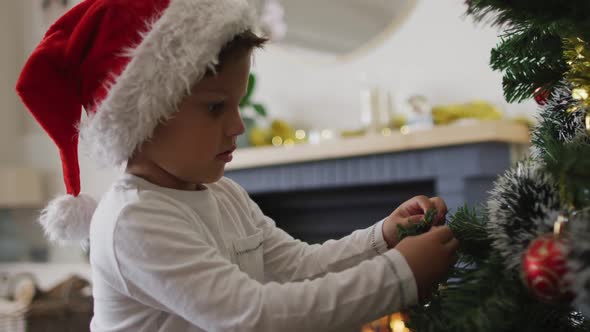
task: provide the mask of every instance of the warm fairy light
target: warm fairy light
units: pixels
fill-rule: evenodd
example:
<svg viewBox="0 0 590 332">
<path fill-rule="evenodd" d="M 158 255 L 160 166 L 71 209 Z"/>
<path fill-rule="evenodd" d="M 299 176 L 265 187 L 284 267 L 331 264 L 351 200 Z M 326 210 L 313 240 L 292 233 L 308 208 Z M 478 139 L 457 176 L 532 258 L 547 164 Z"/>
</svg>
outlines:
<svg viewBox="0 0 590 332">
<path fill-rule="evenodd" d="M 285 140 L 284 139 L 283 145 L 286 146 L 293 146 L 295 143 L 293 139 L 289 138 Z"/>
<path fill-rule="evenodd" d="M 381 134 L 384 136 L 391 136 L 392 132 L 390 128 L 384 128 L 381 130 Z"/>
<path fill-rule="evenodd" d="M 283 139 L 281 137 L 277 136 L 276 136 L 272 138 L 272 144 L 277 147 L 282 145 L 283 143 Z"/>
<path fill-rule="evenodd" d="M 410 131 L 409 127 L 407 126 L 403 126 L 400 128 L 400 132 L 405 135 L 409 133 Z"/>
<path fill-rule="evenodd" d="M 390 328 L 392 332 L 409 332 L 409 329 L 405 327 L 405 323 L 404 323 L 402 315 L 400 313 L 396 313 L 391 316 L 390 324 Z"/>
<path fill-rule="evenodd" d="M 589 95 L 587 90 L 583 88 L 577 88 L 572 90 L 572 98 L 576 100 L 587 100 Z"/>
<path fill-rule="evenodd" d="M 295 132 L 295 136 L 298 140 L 302 140 L 306 138 L 306 132 L 303 130 L 298 130 Z"/>
<path fill-rule="evenodd" d="M 386 316 L 379 319 L 363 326 L 360 332 L 381 332 L 385 331 L 398 332 L 410 332 L 409 328 L 406 327 L 404 321 L 404 315 L 400 313 L 396 313 L 389 316 Z"/>
</svg>

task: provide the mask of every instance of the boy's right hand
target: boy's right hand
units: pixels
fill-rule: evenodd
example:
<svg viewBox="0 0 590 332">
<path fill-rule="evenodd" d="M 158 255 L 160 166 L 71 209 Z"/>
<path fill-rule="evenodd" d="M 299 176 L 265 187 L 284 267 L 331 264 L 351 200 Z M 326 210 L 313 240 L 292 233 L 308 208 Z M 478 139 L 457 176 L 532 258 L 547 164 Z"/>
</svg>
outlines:
<svg viewBox="0 0 590 332">
<path fill-rule="evenodd" d="M 459 243 L 448 226 L 443 226 L 439 227 L 434 227 L 429 231 L 418 236 L 408 237 L 403 240 L 395 247 L 405 258 L 414 275 L 418 290 L 418 295 L 421 301 L 429 296 L 433 289 L 441 279 L 445 277 L 449 269 L 456 261 L 455 254 L 458 248 Z"/>
</svg>

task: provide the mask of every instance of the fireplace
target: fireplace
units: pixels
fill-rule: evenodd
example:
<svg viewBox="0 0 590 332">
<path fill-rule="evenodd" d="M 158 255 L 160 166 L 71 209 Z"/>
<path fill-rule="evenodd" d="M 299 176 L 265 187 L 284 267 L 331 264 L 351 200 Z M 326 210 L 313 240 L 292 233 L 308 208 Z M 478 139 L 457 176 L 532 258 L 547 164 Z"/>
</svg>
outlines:
<svg viewBox="0 0 590 332">
<path fill-rule="evenodd" d="M 309 243 L 321 243 L 329 239 L 337 239 L 345 236 L 357 229 L 368 227 L 385 217 L 404 201 L 416 195 L 422 194 L 430 196 L 434 195 L 434 181 L 415 181 L 405 183 L 340 187 L 252 195 L 253 200 L 257 202 L 265 214 L 273 219 L 278 226 L 294 237 Z"/>
<path fill-rule="evenodd" d="M 496 142 L 472 144 L 353 157 L 228 170 L 226 175 L 242 185 L 260 206 L 264 213 L 275 220 L 277 225 L 296 238 L 313 243 L 344 237 L 357 229 L 367 227 L 385 217 L 404 201 L 416 195 L 439 196 L 445 200 L 451 213 L 464 204 L 474 207 L 484 202 L 496 178 L 508 168 L 514 155 L 510 145 Z"/>
</svg>

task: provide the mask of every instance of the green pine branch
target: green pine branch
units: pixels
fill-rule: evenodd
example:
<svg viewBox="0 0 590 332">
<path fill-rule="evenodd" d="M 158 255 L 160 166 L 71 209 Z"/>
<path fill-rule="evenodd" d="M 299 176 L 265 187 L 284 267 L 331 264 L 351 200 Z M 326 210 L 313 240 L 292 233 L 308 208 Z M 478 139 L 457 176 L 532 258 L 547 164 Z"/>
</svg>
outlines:
<svg viewBox="0 0 590 332">
<path fill-rule="evenodd" d="M 478 216 L 476 211 L 465 206 L 458 209 L 456 213 L 451 217 L 448 224 L 456 238 L 460 241 L 459 254 L 465 262 L 476 262 L 488 257 L 491 247 L 491 241 L 488 237 L 484 219 Z M 433 220 L 437 213 L 436 209 L 432 209 L 427 211 L 425 215 L 419 222 L 411 223 L 407 226 L 397 226 L 398 230 L 398 236 L 400 241 L 409 236 L 415 236 L 427 232 L 433 224 Z"/>
<path fill-rule="evenodd" d="M 448 280 L 441 284 L 428 301 L 412 308 L 408 311 L 409 317 L 407 324 L 413 331 L 424 332 L 439 332 L 454 331 L 458 332 L 559 331 L 586 332 L 590 329 L 579 314 L 573 313 L 569 305 L 554 305 L 540 302 L 530 296 L 528 291 L 524 286 L 517 272 L 506 269 L 503 258 L 493 248 L 486 229 L 487 218 L 479 214 L 476 210 L 462 207 L 450 218 L 448 225 L 460 243 L 459 253 L 460 257 L 458 263 L 451 269 Z M 401 238 L 417 235 L 427 231 L 431 227 L 435 211 L 428 212 L 421 221 L 399 229 Z"/>
<path fill-rule="evenodd" d="M 570 69 L 564 57 L 564 41 L 576 36 L 590 41 L 590 0 L 466 0 L 468 8 L 467 13 L 479 21 L 487 21 L 494 25 L 509 28 L 493 52 L 490 60 L 493 69 L 503 72 L 503 85 L 506 99 L 511 102 L 524 100 L 533 96 L 537 87 L 553 93 L 549 104 L 542 108 L 542 118 L 532 137 L 538 160 L 543 162 L 544 169 L 559 181 L 562 201 L 571 203 L 578 209 L 590 206 L 590 137 L 581 123 L 585 112 L 579 109 L 569 113 L 574 103 L 569 86 L 562 82 Z M 581 315 L 574 312 L 569 304 L 550 304 L 541 302 L 534 298 L 522 283 L 520 273 L 506 267 L 506 263 L 490 239 L 487 226 L 487 216 L 465 207 L 458 210 L 449 220 L 449 226 L 460 243 L 458 264 L 450 270 L 450 278 L 442 284 L 427 303 L 416 306 L 409 311 L 410 320 L 408 324 L 413 330 L 421 332 L 456 331 L 475 332 L 500 331 L 590 331 L 590 327 Z M 423 221 L 399 232 L 404 236 L 416 235 L 429 229 L 432 223 L 426 216 Z M 533 205 L 537 203 L 532 194 L 523 193 L 520 200 L 525 205 Z M 570 74 L 566 79 L 579 78 Z"/>
<path fill-rule="evenodd" d="M 493 50 L 492 64 L 499 66 L 495 69 L 505 70 L 506 68 L 501 65 L 505 63 L 511 65 L 516 64 L 523 60 L 531 61 L 549 58 L 558 58 L 562 56 L 563 48 L 562 38 L 559 34 L 559 27 L 554 25 L 542 27 L 528 26 L 519 26 L 505 31 L 501 36 L 501 43 Z"/>
<path fill-rule="evenodd" d="M 564 51 L 563 40 L 575 36 L 586 38 L 590 38 L 590 1 L 584 0 L 572 0 L 568 1 L 552 0 L 539 1 L 527 0 L 466 0 L 467 14 L 473 16 L 478 21 L 487 21 L 494 25 L 508 28 L 497 47 L 492 51 L 491 62 L 492 68 L 504 73 L 503 86 L 506 100 L 510 102 L 520 102 L 533 96 L 537 87 L 550 91 L 563 79 L 569 69 L 564 58 Z"/>
<path fill-rule="evenodd" d="M 554 89 L 551 97 L 546 104 L 540 110 L 538 124 L 531 133 L 531 141 L 541 155 L 541 159 L 545 158 L 546 154 L 555 155 L 555 149 L 560 149 L 562 145 L 571 142 L 577 137 L 588 136 L 587 143 L 590 144 L 590 139 L 585 131 L 585 119 L 586 111 L 581 107 L 576 107 L 577 103 L 571 96 L 572 92 L 568 83 L 562 83 Z"/>
<path fill-rule="evenodd" d="M 507 278 L 503 268 L 502 262 L 498 255 L 474 267 L 455 267 L 455 278 L 451 278 L 447 283 L 442 285 L 426 304 L 418 306 L 410 310 L 408 326 L 415 331 L 439 332 L 446 331 L 476 331 L 480 332 L 491 331 L 504 331 L 513 324 L 514 315 L 507 314 L 518 310 L 518 303 L 513 290 L 514 284 L 512 278 Z"/>
<path fill-rule="evenodd" d="M 485 218 L 478 216 L 476 209 L 470 209 L 466 206 L 458 209 L 456 213 L 450 219 L 449 226 L 460 243 L 459 252 L 461 260 L 468 264 L 477 263 L 489 257 L 492 248 L 491 247 L 492 240 L 489 238 L 488 233 L 485 227 L 486 222 Z"/>
<path fill-rule="evenodd" d="M 517 273 L 505 270 L 503 260 L 500 255 L 494 254 L 476 266 L 459 265 L 455 267 L 453 276 L 435 292 L 428 302 L 417 306 L 409 310 L 409 320 L 407 324 L 412 331 L 423 332 L 444 332 L 448 331 L 465 332 L 554 331 L 570 331 L 574 332 L 590 331 L 590 328 L 581 315 L 572 311 L 571 307 L 567 304 L 553 304 L 543 303 L 530 296 Z"/>
<path fill-rule="evenodd" d="M 504 72 L 503 84 L 506 100 L 510 102 L 519 102 L 533 96 L 537 88 L 551 91 L 562 79 L 569 68 L 563 58 L 563 44 L 562 39 L 557 33 L 558 27 L 554 25 L 542 28 L 532 27 L 516 27 L 507 31 L 501 38 L 500 42 L 492 52 L 490 61 L 492 69 Z"/>
<path fill-rule="evenodd" d="M 397 225 L 398 236 L 398 240 L 400 241 L 409 236 L 415 236 L 426 232 L 430 229 L 433 224 L 434 217 L 436 216 L 437 212 L 435 209 L 431 209 L 426 212 L 424 216 L 420 221 L 416 222 L 409 222 L 407 226 Z"/>
<path fill-rule="evenodd" d="M 579 136 L 570 143 L 561 143 L 557 139 L 550 137 L 545 137 L 545 151 L 544 160 L 545 168 L 554 178 L 559 179 L 560 187 L 561 200 L 572 208 L 579 209 L 590 207 L 590 147 L 587 136 Z"/>
<path fill-rule="evenodd" d="M 566 1 L 558 0 L 546 0 L 542 1 L 534 0 L 466 0 L 467 8 L 467 14 L 472 16 L 478 21 L 485 21 L 497 26 L 513 26 L 521 24 L 528 24 L 541 27 L 555 24 L 559 25 L 563 35 L 590 36 L 590 17 L 586 14 L 590 12 L 590 2 L 586 0 L 570 0 Z"/>
</svg>

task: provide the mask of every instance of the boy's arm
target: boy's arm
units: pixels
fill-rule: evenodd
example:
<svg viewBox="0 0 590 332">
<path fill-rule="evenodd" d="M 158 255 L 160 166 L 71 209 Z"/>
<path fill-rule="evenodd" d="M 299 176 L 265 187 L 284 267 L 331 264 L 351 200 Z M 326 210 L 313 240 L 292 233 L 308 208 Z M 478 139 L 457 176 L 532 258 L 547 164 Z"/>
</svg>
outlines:
<svg viewBox="0 0 590 332">
<path fill-rule="evenodd" d="M 387 252 L 388 247 L 383 235 L 383 221 L 378 222 L 369 228 L 358 230 L 340 240 L 330 240 L 320 245 L 318 244 L 311 245 L 295 239 L 287 233 L 276 226 L 274 221 L 265 215 L 242 187 L 230 179 L 224 178 L 222 182 L 226 189 L 232 192 L 245 206 L 246 210 L 250 212 L 254 224 L 263 231 L 264 268 L 267 279 L 280 282 L 294 281 L 317 278 L 331 272 L 339 272 L 357 265 L 363 261 Z"/>
<path fill-rule="evenodd" d="M 430 198 L 423 196 L 417 196 L 403 203 L 387 218 L 366 229 L 358 230 L 350 235 L 338 240 L 330 240 L 320 245 L 311 245 L 295 239 L 282 230 L 276 227 L 275 222 L 264 214 L 243 188 L 228 178 L 226 182 L 240 196 L 257 227 L 263 230 L 264 240 L 264 255 L 265 271 L 269 279 L 283 282 L 317 278 L 330 272 L 339 272 L 386 252 L 389 247 L 393 247 L 397 241 L 397 225 L 404 225 L 421 220 L 428 211 L 437 211 L 435 226 L 442 223 L 447 210 L 445 202 L 438 197 Z"/>
<path fill-rule="evenodd" d="M 416 303 L 417 299 L 417 289 L 413 274 L 404 257 L 396 250 L 392 250 L 350 269 L 337 273 L 331 273 L 312 280 L 281 284 L 274 282 L 263 284 L 251 278 L 219 253 L 192 224 L 183 219 L 177 209 L 146 205 L 138 207 L 128 206 L 122 213 L 114 235 L 113 248 L 116 270 L 124 286 L 121 291 L 141 303 L 163 311 L 175 314 L 207 331 L 316 331 L 341 330 L 359 325 Z"/>
<path fill-rule="evenodd" d="M 387 252 L 387 244 L 383 237 L 382 227 L 383 221 L 378 222 L 369 228 L 358 230 L 347 236 L 338 240 L 329 240 L 321 244 L 315 244 L 311 245 L 295 239 L 287 233 L 276 226 L 274 221 L 263 214 L 255 202 L 249 200 L 252 216 L 257 227 L 263 230 L 264 238 L 263 242 L 265 271 L 271 280 L 282 282 L 304 280 L 320 277 L 330 272 L 339 272 L 359 264 L 364 261 Z"/>
</svg>

